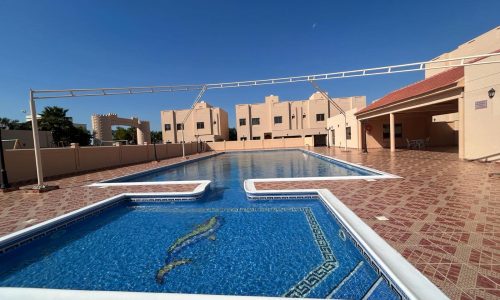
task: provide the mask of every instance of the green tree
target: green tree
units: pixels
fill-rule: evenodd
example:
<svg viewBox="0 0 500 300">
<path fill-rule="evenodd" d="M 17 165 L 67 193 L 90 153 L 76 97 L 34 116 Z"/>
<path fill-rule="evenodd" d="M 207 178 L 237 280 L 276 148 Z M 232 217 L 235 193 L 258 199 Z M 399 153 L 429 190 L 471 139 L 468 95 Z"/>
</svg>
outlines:
<svg viewBox="0 0 500 300">
<path fill-rule="evenodd" d="M 237 133 L 236 128 L 229 128 L 229 141 L 236 141 L 237 139 Z"/>
<path fill-rule="evenodd" d="M 161 143 L 162 139 L 162 132 L 160 131 L 151 131 L 151 141 L 157 143 Z"/>
<path fill-rule="evenodd" d="M 11 130 L 31 130 L 31 123 L 29 122 L 19 122 L 19 120 L 12 120 L 8 118 L 0 118 L 0 127 Z"/>
<path fill-rule="evenodd" d="M 41 130 L 51 131 L 53 136 L 54 141 L 58 144 L 61 142 L 65 145 L 69 145 L 71 143 L 78 143 L 82 146 L 86 146 L 89 145 L 91 134 L 86 130 L 82 128 L 78 128 L 74 126 L 70 118 L 66 115 L 69 110 L 56 106 L 45 107 L 41 113 L 41 117 L 38 122 L 40 131 Z"/>
<path fill-rule="evenodd" d="M 136 132 L 136 128 L 134 127 L 130 127 L 126 128 L 122 127 L 116 127 L 116 128 L 113 132 L 113 140 L 125 140 L 129 142 L 131 144 L 137 144 Z"/>
</svg>

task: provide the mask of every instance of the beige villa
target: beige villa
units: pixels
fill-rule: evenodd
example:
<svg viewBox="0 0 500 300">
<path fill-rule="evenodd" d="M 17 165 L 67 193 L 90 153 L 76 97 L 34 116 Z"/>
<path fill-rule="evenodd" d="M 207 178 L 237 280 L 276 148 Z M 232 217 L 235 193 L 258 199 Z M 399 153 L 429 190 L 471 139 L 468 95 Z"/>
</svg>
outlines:
<svg viewBox="0 0 500 300">
<path fill-rule="evenodd" d="M 194 108 L 189 115 L 190 109 L 176 110 L 167 110 L 161 111 L 162 137 L 164 143 L 198 142 L 196 141 L 210 142 L 227 140 L 229 137 L 228 120 L 228 116 L 227 112 L 220 108 L 214 107 L 204 101 L 200 101 Z M 183 126 L 182 123 L 186 120 Z M 189 114 L 188 118 L 185 118 Z"/>
<path fill-rule="evenodd" d="M 340 113 L 321 93 L 317 92 L 310 96 L 308 100 L 284 101 L 280 101 L 278 96 L 272 95 L 265 97 L 264 103 L 254 104 L 239 104 L 235 106 L 236 114 L 236 124 L 238 140 L 254 140 L 283 138 L 306 137 L 312 137 L 316 146 L 326 145 L 327 141 L 327 119 Z M 350 110 L 356 108 L 360 109 L 366 106 L 366 96 L 352 96 L 354 97 L 336 98 L 333 100 L 344 110 Z"/>
<path fill-rule="evenodd" d="M 460 158 L 471 160 L 500 160 L 500 99 L 497 91 L 500 91 L 500 66 L 496 64 L 484 64 L 471 66 L 426 70 L 425 79 L 390 93 L 359 110 L 353 110 L 348 113 L 348 124 L 352 136 L 348 143 L 349 148 L 376 148 L 387 147 L 393 151 L 397 148 L 412 148 L 421 149 L 429 147 L 441 147 L 447 150 L 455 148 Z M 491 53 L 500 51 L 500 26 L 463 44 L 453 51 L 442 54 L 434 59 L 449 59 L 459 57 Z M 344 141 L 344 119 L 335 116 L 328 121 L 331 145 L 339 146 L 339 141 Z M 484 62 L 499 60 L 495 57 L 478 59 Z"/>
</svg>

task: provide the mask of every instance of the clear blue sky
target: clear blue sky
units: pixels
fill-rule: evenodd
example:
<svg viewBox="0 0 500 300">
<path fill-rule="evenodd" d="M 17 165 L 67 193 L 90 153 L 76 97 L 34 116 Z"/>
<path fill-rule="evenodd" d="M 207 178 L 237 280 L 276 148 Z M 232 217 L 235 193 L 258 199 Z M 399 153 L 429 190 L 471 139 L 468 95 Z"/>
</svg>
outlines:
<svg viewBox="0 0 500 300">
<path fill-rule="evenodd" d="M 86 1 L 0 0 L 0 116 L 24 120 L 23 108 L 28 110 L 28 88 L 46 89 L 156 85 L 217 82 L 330 72 L 427 60 L 447 51 L 500 24 L 500 1 L 268 1 Z M 114 112 L 124 116 L 134 116 L 151 121 L 153 130 L 160 130 L 160 110 L 189 107 L 197 94 L 188 93 L 103 97 L 40 101 L 38 106 L 55 105 L 66 107 L 75 121 L 89 124 L 91 114 Z M 223 107 L 230 113 L 230 126 L 234 125 L 234 104 L 262 102 L 265 95 L 274 94 L 284 99 L 305 99 L 313 92 L 311 85 L 297 84 L 208 91 L 203 99 L 214 105 Z M 394 89 L 423 78 L 422 72 L 405 74 L 318 82 L 334 96 L 366 95 L 369 102 Z"/>
</svg>

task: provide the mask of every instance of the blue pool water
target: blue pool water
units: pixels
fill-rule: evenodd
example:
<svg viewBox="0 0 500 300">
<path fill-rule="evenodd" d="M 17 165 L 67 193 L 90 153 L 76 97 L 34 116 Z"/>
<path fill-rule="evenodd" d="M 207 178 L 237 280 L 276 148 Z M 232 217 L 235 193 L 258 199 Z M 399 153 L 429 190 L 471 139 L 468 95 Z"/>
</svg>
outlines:
<svg viewBox="0 0 500 300">
<path fill-rule="evenodd" d="M 225 154 L 154 173 L 128 179 L 135 181 L 206 179 L 214 180 L 211 188 L 202 199 L 194 202 L 172 202 L 152 203 L 124 201 L 102 213 L 67 227 L 0 256 L 0 286 L 35 287 L 75 289 L 217 294 L 360 299 L 367 295 L 369 299 L 399 299 L 399 295 L 395 293 L 354 245 L 319 199 L 261 201 L 248 201 L 242 187 L 242 181 L 247 178 L 310 176 L 361 175 L 353 170 L 343 170 L 338 166 L 329 166 L 326 161 L 295 151 L 262 152 Z M 167 264 L 182 259 L 186 262 L 167 272 L 162 283 L 157 283 L 157 272 Z M 194 234 L 169 255 L 168 250 L 175 242 L 190 233 Z"/>
<path fill-rule="evenodd" d="M 226 153 L 207 159 L 203 159 L 187 164 L 170 168 L 164 168 L 158 171 L 136 176 L 131 176 L 124 179 L 113 180 L 110 182 L 131 181 L 143 182 L 146 181 L 159 181 L 209 179 L 218 181 L 235 180 L 241 183 L 246 179 L 255 178 L 281 178 L 304 177 L 360 176 L 375 175 L 380 175 L 372 172 L 337 161 L 330 161 L 311 155 L 299 150 L 283 150 L 279 151 L 255 151 Z"/>
</svg>

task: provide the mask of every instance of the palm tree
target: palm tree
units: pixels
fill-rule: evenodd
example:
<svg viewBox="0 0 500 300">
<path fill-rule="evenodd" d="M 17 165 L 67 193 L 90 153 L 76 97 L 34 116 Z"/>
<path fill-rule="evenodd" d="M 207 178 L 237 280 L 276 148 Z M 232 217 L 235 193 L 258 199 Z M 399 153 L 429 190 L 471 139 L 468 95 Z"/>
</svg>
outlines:
<svg viewBox="0 0 500 300">
<path fill-rule="evenodd" d="M 78 143 L 82 146 L 88 145 L 91 136 L 89 132 L 80 128 L 76 128 L 73 124 L 71 118 L 66 116 L 68 109 L 55 106 L 50 106 L 44 108 L 40 115 L 41 116 L 38 122 L 40 130 L 52 131 L 53 138 L 56 143 L 62 142 L 63 144 L 68 145 L 73 142 Z"/>
</svg>

